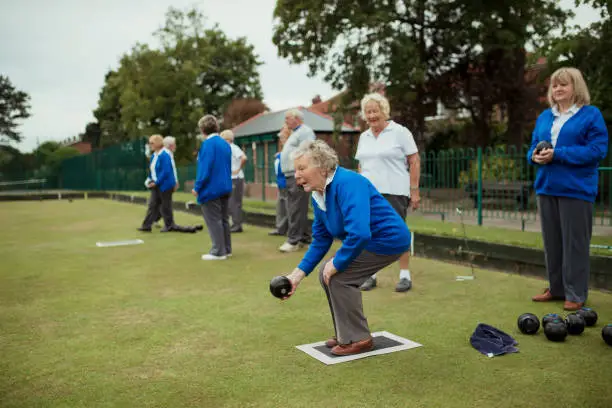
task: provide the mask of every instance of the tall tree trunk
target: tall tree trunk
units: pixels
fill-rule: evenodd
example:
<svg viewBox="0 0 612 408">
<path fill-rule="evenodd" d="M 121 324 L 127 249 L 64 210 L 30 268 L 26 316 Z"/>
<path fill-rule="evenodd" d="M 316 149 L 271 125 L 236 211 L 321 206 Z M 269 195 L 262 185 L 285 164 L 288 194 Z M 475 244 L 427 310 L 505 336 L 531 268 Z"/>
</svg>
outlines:
<svg viewBox="0 0 612 408">
<path fill-rule="evenodd" d="M 416 96 L 416 142 L 419 149 L 421 152 L 425 147 L 425 135 L 426 129 L 425 120 L 426 108 L 425 110 L 426 95 L 424 81 L 416 85 Z M 427 54 L 425 34 L 425 0 L 419 0 L 417 8 L 417 18 L 419 23 L 418 38 L 418 45 L 419 61 L 421 66 L 426 73 L 427 69 L 425 63 L 427 60 Z"/>
<path fill-rule="evenodd" d="M 526 100 L 527 94 L 525 91 L 526 86 L 525 77 L 526 54 L 522 48 L 517 48 L 511 51 L 512 63 L 508 65 L 512 71 L 509 76 L 511 81 L 508 85 L 509 90 L 506 96 L 506 103 L 508 112 L 507 137 L 507 144 L 519 147 L 525 142 L 525 124 L 527 120 L 527 113 L 532 102 Z"/>
</svg>

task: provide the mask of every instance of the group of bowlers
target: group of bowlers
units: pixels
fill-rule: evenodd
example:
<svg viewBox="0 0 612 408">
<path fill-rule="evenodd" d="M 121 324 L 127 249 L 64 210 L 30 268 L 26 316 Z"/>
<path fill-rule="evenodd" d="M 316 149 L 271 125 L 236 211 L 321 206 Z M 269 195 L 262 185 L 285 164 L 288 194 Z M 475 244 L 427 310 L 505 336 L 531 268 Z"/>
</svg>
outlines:
<svg viewBox="0 0 612 408">
<path fill-rule="evenodd" d="M 401 275 L 395 291 L 404 292 L 412 288 L 412 278 L 408 269 L 411 238 L 405 219 L 409 207 L 415 210 L 419 207 L 420 158 L 413 136 L 407 128 L 391 120 L 389 101 L 379 93 L 371 93 L 361 99 L 361 113 L 369 128 L 360 135 L 355 157 L 359 163 L 357 172 L 342 168 L 335 151 L 322 140 L 316 140 L 313 132 L 304 122 L 300 110 L 288 110 L 279 138 L 283 147 L 275 162 L 279 191 L 277 227 L 270 235 L 287 235 L 287 241 L 278 249 L 283 252 L 295 252 L 308 245 L 307 250 L 298 266 L 287 277 L 293 285 L 285 300 L 294 295 L 302 280 L 318 266 L 319 281 L 327 297 L 335 333 L 325 342 L 333 355 L 350 355 L 371 350 L 374 346 L 362 304 L 361 290 L 371 290 L 377 286 L 376 273 L 399 260 Z M 601 112 L 589 104 L 588 90 L 580 72 L 572 68 L 562 68 L 551 76 L 548 94 L 550 106 L 538 119 L 526 160 L 537 167 L 535 186 L 541 217 L 547 268 L 550 286 L 544 293 L 533 297 L 534 302 L 564 300 L 564 310 L 576 310 L 585 304 L 588 289 L 589 257 L 593 202 L 597 193 L 597 165 L 607 154 L 608 135 Z M 202 136 L 198 157 L 196 180 L 192 192 L 200 205 L 212 242 L 212 250 L 202 256 L 202 260 L 225 260 L 232 255 L 229 219 L 230 198 L 232 194 L 232 146 L 219 135 L 219 124 L 214 116 L 206 115 L 198 123 Z M 151 203 L 158 203 L 167 229 L 175 225 L 168 211 L 171 192 L 177 189 L 176 176 L 172 174 L 172 155 L 157 147 L 160 138 L 151 138 L 152 147 L 157 153 L 151 161 Z M 142 229 L 149 231 L 156 205 L 150 204 Z M 342 245 L 330 258 L 323 260 L 336 238 Z M 549 141 L 553 147 L 539 152 L 535 148 L 540 141 Z M 310 226 L 307 217 L 310 198 L 315 219 Z"/>
<path fill-rule="evenodd" d="M 168 136 L 164 138 L 160 135 L 154 135 L 149 138 L 147 153 L 149 160 L 149 176 L 145 181 L 145 187 L 150 190 L 150 197 L 146 214 L 139 231 L 151 232 L 153 224 L 161 228 L 159 222 L 163 220 L 164 225 L 160 232 L 183 232 L 192 233 L 203 229 L 203 225 L 187 226 L 178 225 L 174 220 L 172 205 L 172 196 L 179 186 L 179 181 L 174 158 L 174 153 L 176 149 L 176 141 L 174 137 Z M 228 212 L 231 216 L 233 224 L 229 232 L 236 233 L 243 232 L 242 221 L 242 201 L 244 189 L 244 173 L 242 169 L 247 160 L 246 156 L 238 146 L 233 143 L 234 136 L 232 130 L 227 130 L 219 134 L 229 146 L 231 154 L 231 172 L 230 193 L 225 195 L 229 196 L 229 208 Z"/>
<path fill-rule="evenodd" d="M 200 206 L 212 243 L 210 251 L 202 256 L 202 260 L 225 260 L 232 255 L 231 233 L 242 232 L 242 202 L 244 191 L 244 174 L 242 169 L 247 160 L 246 155 L 234 142 L 234 136 L 231 130 L 220 131 L 218 120 L 210 114 L 199 119 L 198 126 L 201 133 L 201 142 L 197 157 L 197 172 L 192 192 Z M 410 207 L 417 209 L 420 200 L 418 190 L 420 167 L 418 151 L 413 136 L 407 128 L 389 120 L 390 107 L 387 99 L 376 93 L 367 95 L 362 102 L 363 114 L 370 128 L 360 136 L 356 157 L 360 163 L 359 172 L 369 179 L 397 213 L 404 220 Z M 281 148 L 274 163 L 278 188 L 276 227 L 269 235 L 287 237 L 278 250 L 287 253 L 298 251 L 312 242 L 311 224 L 308 219 L 311 195 L 297 180 L 293 154 L 303 143 L 315 141 L 316 137 L 313 129 L 306 124 L 301 109 L 290 109 L 285 114 L 285 121 L 278 135 Z M 150 175 L 144 183 L 151 192 L 148 209 L 140 231 L 151 231 L 156 220 L 163 219 L 164 225 L 161 231 L 195 232 L 202 226 L 179 226 L 174 221 L 172 209 L 172 195 L 179 185 L 173 154 L 177 146 L 174 138 L 156 135 L 149 137 L 150 157 Z M 394 290 L 401 292 L 411 290 L 412 279 L 409 269 L 409 255 L 407 251 L 399 258 L 400 269 L 399 280 Z M 377 287 L 376 273 L 361 285 L 361 290 L 371 290 Z"/>
</svg>

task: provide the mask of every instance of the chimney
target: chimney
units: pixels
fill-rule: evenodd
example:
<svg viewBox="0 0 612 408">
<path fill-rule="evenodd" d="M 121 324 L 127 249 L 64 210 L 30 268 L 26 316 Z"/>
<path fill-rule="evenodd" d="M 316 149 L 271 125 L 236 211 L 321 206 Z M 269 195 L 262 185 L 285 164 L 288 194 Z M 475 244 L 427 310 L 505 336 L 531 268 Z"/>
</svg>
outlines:
<svg viewBox="0 0 612 408">
<path fill-rule="evenodd" d="M 320 96 L 321 95 L 317 95 L 313 98 L 312 99 L 312 105 L 314 105 L 318 103 L 322 102 L 322 100 Z"/>
</svg>

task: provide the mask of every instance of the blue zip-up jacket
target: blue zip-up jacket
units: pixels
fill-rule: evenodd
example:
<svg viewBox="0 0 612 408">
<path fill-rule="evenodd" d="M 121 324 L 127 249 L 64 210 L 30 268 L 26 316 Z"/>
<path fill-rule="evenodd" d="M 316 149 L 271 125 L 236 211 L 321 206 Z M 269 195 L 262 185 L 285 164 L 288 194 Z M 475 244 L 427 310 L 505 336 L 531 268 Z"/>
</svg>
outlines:
<svg viewBox="0 0 612 408">
<path fill-rule="evenodd" d="M 279 189 L 283 189 L 286 188 L 286 178 L 284 174 L 281 169 L 281 154 L 279 151 L 275 156 L 275 160 L 274 162 L 277 185 Z"/>
<path fill-rule="evenodd" d="M 534 187 L 538 195 L 560 196 L 579 199 L 589 202 L 595 202 L 598 188 L 598 170 L 599 162 L 606 157 L 608 148 L 608 132 L 603 117 L 598 108 L 587 104 L 571 117 L 561 128 L 554 150 L 553 161 L 545 165 L 537 165 L 531 159 L 535 147 L 541 141 L 551 142 L 551 132 L 554 116 L 550 108 L 544 111 L 538 118 L 532 136 L 531 146 L 527 154 L 528 163 L 538 166 Z"/>
<path fill-rule="evenodd" d="M 194 185 L 194 189 L 198 195 L 198 203 L 204 203 L 231 193 L 232 189 L 231 170 L 231 146 L 217 134 L 210 134 L 207 139 L 202 142 L 198 153 L 196 179 Z"/>
<path fill-rule="evenodd" d="M 308 275 L 327 253 L 335 237 L 343 241 L 340 249 L 335 253 L 333 264 L 340 273 L 364 250 L 377 254 L 386 255 L 401 254 L 409 250 L 411 239 L 410 232 L 406 224 L 388 202 L 364 176 L 338 166 L 333 179 L 326 188 L 325 201 L 326 211 L 322 210 L 313 198 L 312 200 L 315 218 L 312 226 L 313 240 L 298 267 Z"/>
<path fill-rule="evenodd" d="M 154 155 L 156 156 L 151 159 L 156 161 L 155 162 L 152 167 L 150 165 L 150 178 L 159 188 L 162 193 L 175 187 L 177 181 L 174 174 L 174 169 L 171 156 L 167 151 L 163 149 Z"/>
</svg>

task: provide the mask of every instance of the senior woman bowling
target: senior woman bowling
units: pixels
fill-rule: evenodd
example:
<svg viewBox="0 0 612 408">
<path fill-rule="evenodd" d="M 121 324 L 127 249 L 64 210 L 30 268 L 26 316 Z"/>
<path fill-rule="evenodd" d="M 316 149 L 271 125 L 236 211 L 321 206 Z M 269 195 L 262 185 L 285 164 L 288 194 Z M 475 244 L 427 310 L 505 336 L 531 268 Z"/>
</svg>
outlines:
<svg viewBox="0 0 612 408">
<path fill-rule="evenodd" d="M 366 318 L 363 313 L 362 296 L 359 286 L 373 274 L 396 261 L 410 247 L 410 232 L 405 223 L 388 202 L 364 176 L 338 166 L 338 156 L 323 140 L 304 141 L 293 154 L 296 182 L 307 192 L 311 192 L 315 218 L 312 227 L 313 240 L 298 267 L 286 277 L 292 282 L 292 289 L 287 298 L 294 294 L 302 279 L 309 274 L 328 252 L 335 237 L 343 242 L 332 258 L 322 264 L 319 269 L 320 282 L 327 296 L 336 335 L 325 343 L 334 355 L 350 355 L 372 350 L 373 342 Z"/>
</svg>

